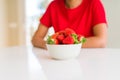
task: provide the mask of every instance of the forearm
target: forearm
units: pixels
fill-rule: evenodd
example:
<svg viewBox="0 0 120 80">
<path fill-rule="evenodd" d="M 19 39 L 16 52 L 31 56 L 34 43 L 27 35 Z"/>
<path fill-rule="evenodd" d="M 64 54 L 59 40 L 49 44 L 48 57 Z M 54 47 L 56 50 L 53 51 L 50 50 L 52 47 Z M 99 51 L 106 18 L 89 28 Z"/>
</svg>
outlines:
<svg viewBox="0 0 120 80">
<path fill-rule="evenodd" d="M 107 25 L 104 23 L 100 23 L 102 24 L 98 24 L 93 27 L 93 32 L 95 34 L 91 37 L 85 38 L 87 39 L 85 43 L 83 43 L 82 47 L 85 48 L 102 48 L 106 47 L 107 41 Z"/>
<path fill-rule="evenodd" d="M 47 49 L 46 46 L 46 41 L 44 41 L 44 37 L 45 37 L 48 30 L 49 29 L 45 26 L 41 24 L 40 24 L 37 31 L 35 33 L 32 39 L 32 42 L 33 46 L 45 49 Z"/>
<path fill-rule="evenodd" d="M 45 41 L 42 39 L 34 39 L 36 38 L 32 39 L 32 43 L 34 47 L 39 47 L 40 48 L 47 49 L 46 46 L 46 41 Z"/>
<path fill-rule="evenodd" d="M 96 37 L 88 37 L 90 38 L 86 38 L 86 42 L 84 43 L 83 43 L 82 47 L 85 48 L 102 48 L 106 47 L 106 38 Z"/>
</svg>

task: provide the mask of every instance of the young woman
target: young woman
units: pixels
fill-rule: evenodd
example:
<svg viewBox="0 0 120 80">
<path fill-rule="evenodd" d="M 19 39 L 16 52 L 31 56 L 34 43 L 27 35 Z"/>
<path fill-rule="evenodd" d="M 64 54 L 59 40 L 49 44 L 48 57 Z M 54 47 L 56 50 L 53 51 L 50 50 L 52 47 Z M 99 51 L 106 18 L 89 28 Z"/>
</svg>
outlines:
<svg viewBox="0 0 120 80">
<path fill-rule="evenodd" d="M 55 32 L 62 30 L 63 30 L 68 27 L 72 29 L 78 34 L 80 34 L 86 37 L 87 41 L 81 46 L 84 48 L 99 48 L 106 47 L 107 33 L 107 23 L 106 19 L 105 12 L 104 8 L 100 0 L 53 0 L 49 5 L 46 11 L 40 20 L 40 23 L 38 28 L 36 32 L 33 37 L 32 42 L 32 44 L 36 47 L 38 47 L 46 49 L 46 41 L 45 43 L 44 38 L 46 34 L 47 33 L 49 28 L 52 27 L 54 28 Z"/>
</svg>

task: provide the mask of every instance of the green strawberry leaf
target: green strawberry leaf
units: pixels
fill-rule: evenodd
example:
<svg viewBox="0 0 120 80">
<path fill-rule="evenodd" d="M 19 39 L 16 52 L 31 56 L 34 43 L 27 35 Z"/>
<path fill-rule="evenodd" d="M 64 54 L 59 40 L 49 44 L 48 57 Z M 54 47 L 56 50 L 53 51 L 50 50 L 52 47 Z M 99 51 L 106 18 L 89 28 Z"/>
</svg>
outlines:
<svg viewBox="0 0 120 80">
<path fill-rule="evenodd" d="M 47 44 L 54 44 L 54 42 L 51 38 L 51 36 L 48 36 L 47 40 Z"/>
<path fill-rule="evenodd" d="M 86 38 L 82 38 L 81 43 L 85 43 L 86 42 Z"/>
<path fill-rule="evenodd" d="M 79 42 L 77 38 L 78 38 L 77 34 L 72 34 L 72 36 L 74 40 L 74 44 L 79 44 Z"/>
</svg>

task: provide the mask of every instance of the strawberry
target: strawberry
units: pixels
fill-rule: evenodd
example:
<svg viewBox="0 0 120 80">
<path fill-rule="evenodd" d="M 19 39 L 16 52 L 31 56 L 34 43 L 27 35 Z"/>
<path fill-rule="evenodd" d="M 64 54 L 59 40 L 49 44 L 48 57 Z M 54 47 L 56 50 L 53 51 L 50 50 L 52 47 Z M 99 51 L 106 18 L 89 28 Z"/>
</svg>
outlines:
<svg viewBox="0 0 120 80">
<path fill-rule="evenodd" d="M 60 31 L 59 32 L 58 31 L 59 35 L 64 35 L 62 36 L 66 37 L 66 33 L 65 30 Z"/>
<path fill-rule="evenodd" d="M 79 34 L 78 37 L 78 41 L 82 43 L 84 43 L 86 41 L 86 37 L 85 39 L 84 36 Z"/>
<path fill-rule="evenodd" d="M 65 31 L 67 35 L 75 34 L 75 31 L 69 28 L 66 28 Z"/>
<path fill-rule="evenodd" d="M 47 42 L 49 44 L 58 44 L 60 42 L 57 40 L 57 36 L 60 34 L 58 32 L 48 37 Z"/>
<path fill-rule="evenodd" d="M 84 36 L 76 34 L 72 29 L 68 28 L 65 28 L 67 29 L 57 32 L 51 36 L 48 37 L 47 42 L 49 44 L 75 44 L 84 43 L 86 41 L 86 37 L 85 39 Z"/>
<path fill-rule="evenodd" d="M 72 36 L 68 36 L 63 40 L 63 44 L 73 44 L 74 42 L 74 40 Z"/>
<path fill-rule="evenodd" d="M 47 43 L 50 44 L 59 44 L 58 40 L 56 38 L 52 38 L 52 36 L 49 36 L 47 40 Z"/>
<path fill-rule="evenodd" d="M 73 34 L 70 36 L 72 36 L 74 40 L 74 44 L 78 44 L 79 43 L 78 36 L 77 34 Z"/>
<path fill-rule="evenodd" d="M 59 34 L 58 32 L 54 34 L 51 36 L 51 38 L 56 39 Z"/>
<path fill-rule="evenodd" d="M 61 41 L 66 37 L 62 34 L 61 34 L 57 36 L 57 38 L 60 42 Z"/>
<path fill-rule="evenodd" d="M 54 43 L 55 44 L 59 44 L 59 41 L 56 39 L 51 39 Z"/>
</svg>

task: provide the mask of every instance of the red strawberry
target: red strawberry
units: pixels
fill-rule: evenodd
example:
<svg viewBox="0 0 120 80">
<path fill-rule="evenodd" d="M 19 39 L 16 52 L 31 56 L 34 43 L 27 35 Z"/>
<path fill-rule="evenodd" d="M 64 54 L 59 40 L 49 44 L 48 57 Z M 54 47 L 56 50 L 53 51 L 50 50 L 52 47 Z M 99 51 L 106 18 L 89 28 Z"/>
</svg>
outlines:
<svg viewBox="0 0 120 80">
<path fill-rule="evenodd" d="M 58 42 L 57 38 L 59 34 L 58 32 L 56 33 L 51 36 L 51 40 L 52 40 L 54 44 L 59 44 L 59 40 Z"/>
<path fill-rule="evenodd" d="M 51 38 L 56 39 L 59 34 L 58 32 L 54 34 L 51 36 Z"/>
<path fill-rule="evenodd" d="M 79 34 L 78 37 L 78 41 L 82 41 L 82 37 L 83 38 L 85 37 Z"/>
<path fill-rule="evenodd" d="M 50 44 L 59 44 L 59 42 L 56 38 L 52 38 L 52 36 L 49 36 L 47 40 L 47 43 Z"/>
<path fill-rule="evenodd" d="M 61 41 L 66 37 L 62 34 L 61 34 L 57 36 L 57 38 L 60 42 Z"/>
<path fill-rule="evenodd" d="M 63 30 L 61 31 L 59 31 L 59 35 L 63 35 L 65 37 L 66 36 L 66 32 Z"/>
<path fill-rule="evenodd" d="M 64 34 L 65 32 L 66 31 L 63 30 L 59 31 L 59 34 Z"/>
<path fill-rule="evenodd" d="M 72 36 L 68 36 L 63 40 L 63 44 L 73 44 L 74 42 L 74 40 Z"/>
<path fill-rule="evenodd" d="M 59 41 L 56 39 L 52 39 L 52 40 L 54 43 L 55 44 L 59 44 Z"/>
<path fill-rule="evenodd" d="M 66 28 L 65 31 L 67 35 L 75 34 L 75 31 L 69 28 Z"/>
<path fill-rule="evenodd" d="M 86 42 L 86 38 L 83 36 L 82 35 L 78 35 L 78 41 L 82 43 Z"/>
</svg>

